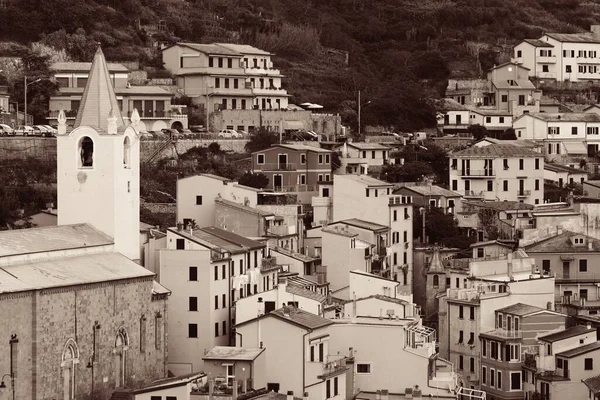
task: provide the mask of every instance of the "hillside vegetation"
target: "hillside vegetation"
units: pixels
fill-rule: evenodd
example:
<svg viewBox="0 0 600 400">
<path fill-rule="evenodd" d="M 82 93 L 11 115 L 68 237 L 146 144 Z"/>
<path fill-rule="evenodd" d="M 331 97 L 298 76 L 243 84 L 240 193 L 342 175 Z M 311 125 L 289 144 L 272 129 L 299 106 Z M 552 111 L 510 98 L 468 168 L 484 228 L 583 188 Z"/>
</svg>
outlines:
<svg viewBox="0 0 600 400">
<path fill-rule="evenodd" d="M 506 48 L 522 38 L 539 36 L 543 31 L 574 32 L 588 30 L 590 25 L 600 21 L 600 0 L 587 0 L 305 0 L 18 0 L 0 13 L 0 37 L 21 42 L 38 41 L 64 51 L 75 61 L 89 61 L 98 41 L 110 60 L 140 60 L 142 65 L 160 67 L 160 59 L 145 31 L 137 29 L 136 20 L 144 24 L 156 24 L 163 19 L 170 32 L 153 37 L 167 42 L 178 40 L 205 42 L 232 41 L 247 43 L 276 53 L 275 64 L 288 76 L 285 83 L 295 102 L 309 101 L 323 104 L 330 112 L 340 112 L 346 122 L 353 124 L 356 120 L 356 92 L 361 89 L 363 101 L 372 101 L 363 111 L 364 124 L 395 125 L 400 131 L 435 125 L 435 117 L 430 99 L 441 94 L 449 76 L 472 76 L 498 62 L 499 41 Z M 327 57 L 324 47 L 349 51 L 348 66 L 338 57 Z"/>
</svg>

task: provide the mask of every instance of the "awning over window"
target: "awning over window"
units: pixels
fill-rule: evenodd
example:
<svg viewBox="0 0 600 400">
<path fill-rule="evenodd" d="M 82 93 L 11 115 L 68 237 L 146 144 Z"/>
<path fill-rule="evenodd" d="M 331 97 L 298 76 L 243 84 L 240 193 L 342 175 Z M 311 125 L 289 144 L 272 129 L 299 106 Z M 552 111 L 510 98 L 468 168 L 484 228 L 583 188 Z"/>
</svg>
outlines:
<svg viewBox="0 0 600 400">
<path fill-rule="evenodd" d="M 585 145 L 581 142 L 563 142 L 564 146 L 566 150 L 567 154 L 586 155 L 587 155 L 587 149 Z"/>
<path fill-rule="evenodd" d="M 284 121 L 283 124 L 283 129 L 286 130 L 303 130 L 304 128 L 304 123 L 300 121 Z"/>
</svg>

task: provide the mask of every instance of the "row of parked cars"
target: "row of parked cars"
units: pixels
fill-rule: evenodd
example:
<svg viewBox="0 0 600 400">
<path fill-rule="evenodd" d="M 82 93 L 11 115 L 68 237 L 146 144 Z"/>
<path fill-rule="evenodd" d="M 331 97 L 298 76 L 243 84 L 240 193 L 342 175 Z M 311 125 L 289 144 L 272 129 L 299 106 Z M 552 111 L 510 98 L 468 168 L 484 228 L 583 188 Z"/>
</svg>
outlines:
<svg viewBox="0 0 600 400">
<path fill-rule="evenodd" d="M 35 125 L 33 126 L 23 125 L 13 128 L 5 124 L 0 124 L 0 136 L 31 136 L 54 137 L 57 135 L 57 129 L 49 125 Z"/>
</svg>

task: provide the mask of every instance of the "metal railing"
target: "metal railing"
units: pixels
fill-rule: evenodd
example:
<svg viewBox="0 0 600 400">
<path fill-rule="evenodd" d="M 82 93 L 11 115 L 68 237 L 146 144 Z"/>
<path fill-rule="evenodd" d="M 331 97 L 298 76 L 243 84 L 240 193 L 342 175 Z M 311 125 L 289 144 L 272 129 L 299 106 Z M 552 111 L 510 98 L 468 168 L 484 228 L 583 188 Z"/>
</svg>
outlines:
<svg viewBox="0 0 600 400">
<path fill-rule="evenodd" d="M 293 163 L 266 163 L 264 164 L 257 164 L 257 169 L 261 169 L 263 171 L 293 171 L 297 170 L 297 164 Z"/>
<path fill-rule="evenodd" d="M 410 204 L 412 204 L 412 196 L 390 196 L 389 199 L 388 204 L 391 205 Z"/>
<path fill-rule="evenodd" d="M 465 170 L 459 170 L 460 175 L 463 176 L 477 177 L 478 176 L 487 177 L 485 176 L 491 177 L 495 176 L 495 172 L 494 171 L 490 169 L 478 170 L 471 169 L 467 169 Z"/>
<path fill-rule="evenodd" d="M 517 196 L 520 197 L 526 197 L 531 195 L 531 190 L 520 190 L 517 192 Z"/>
<path fill-rule="evenodd" d="M 467 197 L 484 197 L 484 192 L 482 191 L 478 191 L 480 192 L 469 190 L 465 190 L 464 192 L 464 196 Z"/>
</svg>

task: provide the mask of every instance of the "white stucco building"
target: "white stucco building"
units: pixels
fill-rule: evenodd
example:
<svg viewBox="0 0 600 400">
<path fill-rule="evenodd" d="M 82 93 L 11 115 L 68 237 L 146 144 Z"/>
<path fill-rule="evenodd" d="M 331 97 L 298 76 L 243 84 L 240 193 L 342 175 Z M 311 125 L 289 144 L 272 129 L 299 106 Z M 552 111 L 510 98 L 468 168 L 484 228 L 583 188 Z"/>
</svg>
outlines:
<svg viewBox="0 0 600 400">
<path fill-rule="evenodd" d="M 506 144 L 489 144 L 482 146 L 473 146 L 466 149 L 450 153 L 450 170 L 449 168 L 451 190 L 460 192 L 467 199 L 521 201 L 531 204 L 539 204 L 543 202 L 544 189 L 543 185 L 544 173 L 544 160 L 543 155 L 523 147 Z"/>
<path fill-rule="evenodd" d="M 600 69 L 597 65 L 600 59 L 600 26 L 592 24 L 590 33 L 545 33 L 538 39 L 526 39 L 514 47 L 513 61 L 522 65 L 530 70 L 529 75 L 537 78 L 571 82 L 600 80 Z"/>
</svg>

